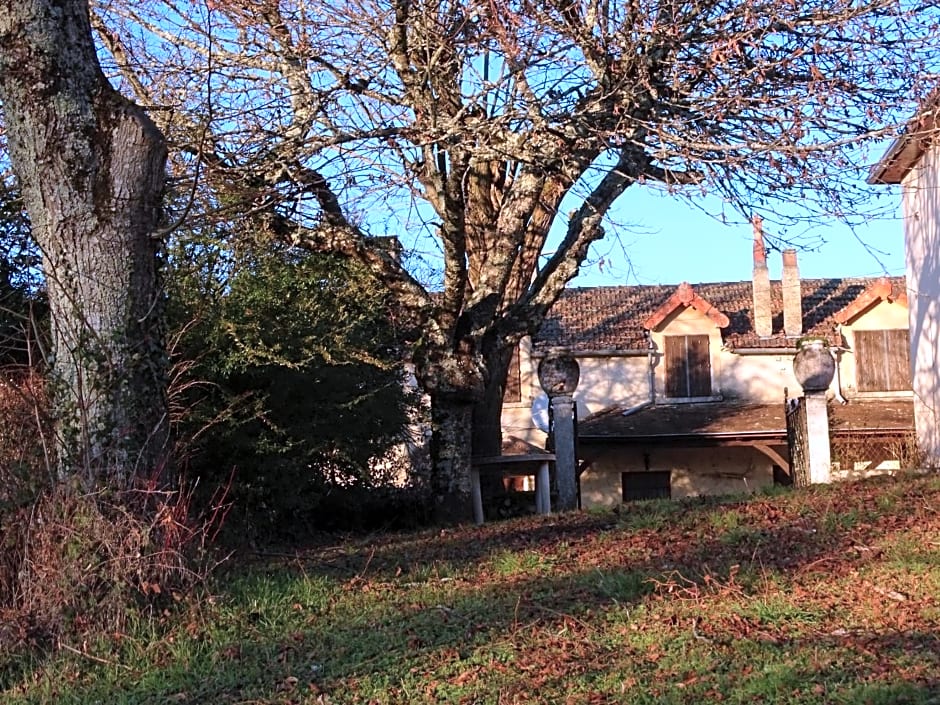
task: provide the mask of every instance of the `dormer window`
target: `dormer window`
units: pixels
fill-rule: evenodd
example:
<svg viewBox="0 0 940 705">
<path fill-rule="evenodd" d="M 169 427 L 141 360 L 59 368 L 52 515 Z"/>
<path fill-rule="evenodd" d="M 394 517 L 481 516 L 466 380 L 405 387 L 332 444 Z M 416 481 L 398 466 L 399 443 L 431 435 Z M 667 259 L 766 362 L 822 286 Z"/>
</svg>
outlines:
<svg viewBox="0 0 940 705">
<path fill-rule="evenodd" d="M 849 305 L 832 316 L 839 325 L 849 327 L 850 344 L 855 355 L 856 385 L 858 392 L 902 392 L 912 390 L 910 367 L 910 344 L 907 326 L 908 316 L 908 298 L 903 282 L 883 277 L 868 285 Z"/>
<path fill-rule="evenodd" d="M 665 389 L 667 397 L 676 398 L 710 397 L 712 393 L 709 335 L 664 336 L 665 370 Z"/>
</svg>

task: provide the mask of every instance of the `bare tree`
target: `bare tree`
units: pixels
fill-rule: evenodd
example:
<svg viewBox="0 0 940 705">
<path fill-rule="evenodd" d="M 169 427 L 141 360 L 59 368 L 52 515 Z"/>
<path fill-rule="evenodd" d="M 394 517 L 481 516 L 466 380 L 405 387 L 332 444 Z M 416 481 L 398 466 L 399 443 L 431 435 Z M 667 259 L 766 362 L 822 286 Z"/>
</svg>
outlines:
<svg viewBox="0 0 940 705">
<path fill-rule="evenodd" d="M 61 478 L 80 476 L 87 486 L 127 487 L 137 475 L 159 472 L 165 461 L 167 433 L 164 361 L 161 333 L 156 231 L 165 176 L 166 150 L 163 136 L 142 110 L 112 88 L 98 64 L 86 0 L 0 0 L 0 88 L 8 149 L 21 185 L 34 236 L 40 247 L 52 319 L 53 348 L 48 352 L 52 365 L 57 431 L 58 470 Z"/>
<path fill-rule="evenodd" d="M 513 345 L 538 328 L 547 311 L 605 231 L 605 218 L 617 197 L 634 185 L 656 185 L 678 193 L 718 193 L 742 213 L 787 214 L 774 204 L 796 202 L 845 217 L 856 209 L 860 192 L 852 188 L 862 142 L 891 132 L 896 109 L 904 112 L 932 78 L 927 68 L 938 37 L 936 11 L 896 0 L 838 0 L 743 2 L 735 0 L 459 0 L 230 0 L 223 2 L 152 1 L 102 5 L 98 28 L 128 89 L 163 111 L 165 129 L 180 150 L 174 173 L 184 184 L 198 170 L 207 194 L 219 217 L 244 217 L 275 236 L 310 248 L 341 252 L 368 265 L 386 282 L 416 332 L 413 348 L 420 381 L 432 397 L 434 492 L 442 516 L 465 514 L 471 453 L 498 453 L 501 395 Z M 424 232 L 436 240 L 442 269 L 435 286 L 424 286 L 372 236 L 394 234 L 411 244 Z"/>
</svg>

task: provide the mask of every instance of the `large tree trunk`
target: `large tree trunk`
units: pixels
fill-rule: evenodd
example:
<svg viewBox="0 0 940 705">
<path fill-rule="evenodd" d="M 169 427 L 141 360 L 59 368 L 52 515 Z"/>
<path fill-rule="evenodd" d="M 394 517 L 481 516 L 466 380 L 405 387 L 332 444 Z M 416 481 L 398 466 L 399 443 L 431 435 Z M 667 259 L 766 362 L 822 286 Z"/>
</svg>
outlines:
<svg viewBox="0 0 940 705">
<path fill-rule="evenodd" d="M 434 517 L 439 522 L 447 524 L 471 519 L 470 474 L 473 458 L 501 455 L 501 415 L 504 386 L 513 348 L 484 344 L 479 357 L 459 354 L 442 364 L 425 369 L 425 379 L 430 379 L 432 432 L 431 447 L 432 473 L 431 487 L 434 500 Z M 498 478 L 484 476 L 482 489 L 485 495 L 492 495 L 502 488 Z M 467 342 L 459 348 L 465 350 L 473 349 L 472 343 Z"/>
<path fill-rule="evenodd" d="M 447 524 L 468 521 L 472 516 L 470 489 L 472 422 L 473 405 L 467 399 L 452 395 L 431 394 L 432 435 L 431 440 L 433 519 L 438 523 Z"/>
<path fill-rule="evenodd" d="M 473 416 L 473 455 L 478 457 L 497 456 L 501 454 L 502 438 L 501 416 L 508 370 L 512 359 L 513 348 L 502 345 L 494 345 L 485 348 L 483 353 L 486 370 L 486 376 L 482 399 L 474 405 Z"/>
<path fill-rule="evenodd" d="M 167 462 L 168 430 L 157 240 L 154 236 L 159 219 L 166 155 L 163 137 L 142 110 L 116 93 L 101 72 L 92 39 L 86 0 L 0 0 L 0 89 L 10 154 L 21 184 L 34 235 L 41 248 L 52 317 L 52 365 L 59 475 L 82 477 L 88 487 L 102 482 L 122 488 L 141 475 L 159 475 Z"/>
<path fill-rule="evenodd" d="M 430 397 L 432 430 L 431 445 L 431 486 L 434 519 L 440 523 L 462 522 L 472 518 L 470 495 L 470 473 L 472 465 L 473 416 L 474 405 L 482 399 L 485 375 L 483 361 L 471 339 L 463 339 L 443 356 L 435 349 L 430 357 L 416 359 L 416 374 Z"/>
<path fill-rule="evenodd" d="M 489 346 L 485 345 L 483 354 L 486 374 L 482 398 L 474 404 L 472 419 L 472 452 L 474 457 L 489 457 L 502 455 L 502 409 L 508 371 L 514 348 L 495 344 Z M 481 476 L 481 491 L 484 498 L 501 497 L 505 495 L 505 486 L 500 476 L 490 473 Z"/>
</svg>

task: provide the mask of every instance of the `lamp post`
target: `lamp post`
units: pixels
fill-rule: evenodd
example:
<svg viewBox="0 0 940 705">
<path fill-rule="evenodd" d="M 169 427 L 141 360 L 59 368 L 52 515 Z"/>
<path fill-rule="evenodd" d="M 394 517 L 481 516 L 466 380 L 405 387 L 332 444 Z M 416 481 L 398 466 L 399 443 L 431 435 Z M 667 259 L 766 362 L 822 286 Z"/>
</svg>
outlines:
<svg viewBox="0 0 940 705">
<path fill-rule="evenodd" d="M 558 508 L 562 511 L 578 509 L 577 492 L 577 462 L 575 442 L 576 437 L 574 400 L 572 396 L 579 382 L 580 370 L 578 363 L 570 354 L 562 350 L 549 351 L 538 366 L 539 382 L 549 398 L 552 412 L 552 422 L 550 430 L 554 441 L 556 480 L 558 491 Z"/>
</svg>

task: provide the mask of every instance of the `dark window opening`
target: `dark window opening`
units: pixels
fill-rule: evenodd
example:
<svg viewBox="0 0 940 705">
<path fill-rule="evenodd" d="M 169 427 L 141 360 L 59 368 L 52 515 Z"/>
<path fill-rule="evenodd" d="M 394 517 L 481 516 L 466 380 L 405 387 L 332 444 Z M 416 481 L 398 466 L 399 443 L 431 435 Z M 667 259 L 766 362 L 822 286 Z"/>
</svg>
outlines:
<svg viewBox="0 0 940 705">
<path fill-rule="evenodd" d="M 869 392 L 907 391 L 912 389 L 909 364 L 909 338 L 907 329 L 892 329 L 888 330 L 855 331 L 855 349 L 858 391 Z"/>
<path fill-rule="evenodd" d="M 625 502 L 641 500 L 671 498 L 671 473 L 667 471 L 651 471 L 647 472 L 622 472 L 622 495 Z"/>
<path fill-rule="evenodd" d="M 513 351 L 507 374 L 504 393 L 504 402 L 512 403 L 521 401 L 521 372 L 518 346 Z"/>
<path fill-rule="evenodd" d="M 665 360 L 666 396 L 674 398 L 695 397 L 707 397 L 712 395 L 709 345 L 709 335 L 691 335 L 687 336 L 665 336 Z"/>
</svg>

